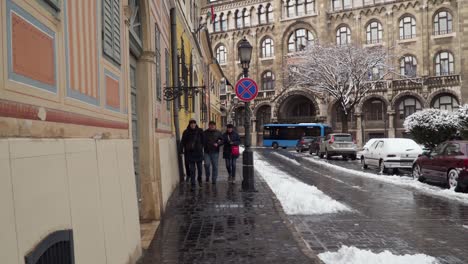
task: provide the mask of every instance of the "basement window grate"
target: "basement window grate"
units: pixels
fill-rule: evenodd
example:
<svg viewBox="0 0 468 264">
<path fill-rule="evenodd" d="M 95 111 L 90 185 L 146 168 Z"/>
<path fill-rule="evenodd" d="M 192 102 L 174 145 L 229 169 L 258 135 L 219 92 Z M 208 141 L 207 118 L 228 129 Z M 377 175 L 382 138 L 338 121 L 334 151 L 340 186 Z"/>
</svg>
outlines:
<svg viewBox="0 0 468 264">
<path fill-rule="evenodd" d="M 25 258 L 25 264 L 74 264 L 73 238 L 73 234 L 72 230 L 61 230 L 50 234 L 37 245 Z"/>
</svg>

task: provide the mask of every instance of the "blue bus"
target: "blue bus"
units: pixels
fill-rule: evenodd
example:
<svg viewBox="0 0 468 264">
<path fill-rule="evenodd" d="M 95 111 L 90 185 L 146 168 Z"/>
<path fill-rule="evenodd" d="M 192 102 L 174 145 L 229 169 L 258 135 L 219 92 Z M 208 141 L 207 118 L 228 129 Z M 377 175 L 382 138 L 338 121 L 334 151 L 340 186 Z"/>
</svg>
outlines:
<svg viewBox="0 0 468 264">
<path fill-rule="evenodd" d="M 303 136 L 321 136 L 323 137 L 331 133 L 332 133 L 332 128 L 326 124 L 316 123 L 301 123 L 297 124 L 265 124 L 263 132 L 263 146 L 276 148 L 281 147 L 285 148 L 290 147 L 295 147 L 298 140 Z"/>
</svg>

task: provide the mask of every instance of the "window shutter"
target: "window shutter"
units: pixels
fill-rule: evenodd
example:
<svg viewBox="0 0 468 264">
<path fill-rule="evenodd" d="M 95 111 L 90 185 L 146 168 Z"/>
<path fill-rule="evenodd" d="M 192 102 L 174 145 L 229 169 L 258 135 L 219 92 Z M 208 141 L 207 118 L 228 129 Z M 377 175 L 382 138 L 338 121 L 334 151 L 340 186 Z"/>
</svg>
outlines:
<svg viewBox="0 0 468 264">
<path fill-rule="evenodd" d="M 112 0 L 113 4 L 113 48 L 114 54 L 113 58 L 117 61 L 116 62 L 120 63 L 121 57 L 120 35 L 120 5 L 119 0 Z"/>
<path fill-rule="evenodd" d="M 120 35 L 120 11 L 119 0 L 103 0 L 103 4 L 102 8 L 103 18 L 102 38 L 103 44 L 103 53 L 114 60 L 115 62 L 120 63 L 121 56 Z"/>
</svg>

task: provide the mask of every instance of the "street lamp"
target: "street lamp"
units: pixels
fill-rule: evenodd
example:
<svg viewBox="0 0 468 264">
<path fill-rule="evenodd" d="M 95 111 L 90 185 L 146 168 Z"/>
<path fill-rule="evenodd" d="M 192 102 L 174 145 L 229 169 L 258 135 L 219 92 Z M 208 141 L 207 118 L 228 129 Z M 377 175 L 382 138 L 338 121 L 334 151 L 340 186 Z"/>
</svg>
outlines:
<svg viewBox="0 0 468 264">
<path fill-rule="evenodd" d="M 243 170 L 242 191 L 255 191 L 254 180 L 254 170 L 253 153 L 251 149 L 251 137 L 250 126 L 251 122 L 250 113 L 250 102 L 245 102 L 245 117 L 244 121 L 245 135 L 245 149 L 243 153 Z M 246 38 L 244 37 L 239 44 L 238 49 L 239 58 L 243 71 L 244 78 L 248 77 L 248 73 L 252 54 L 252 50 L 253 48 Z"/>
</svg>

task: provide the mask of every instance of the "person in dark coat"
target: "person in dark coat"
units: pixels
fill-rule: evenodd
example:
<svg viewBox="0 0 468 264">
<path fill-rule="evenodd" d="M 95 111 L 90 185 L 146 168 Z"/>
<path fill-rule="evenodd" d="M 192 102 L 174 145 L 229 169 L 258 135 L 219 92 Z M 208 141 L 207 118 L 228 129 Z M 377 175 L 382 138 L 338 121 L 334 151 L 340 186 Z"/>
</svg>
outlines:
<svg viewBox="0 0 468 264">
<path fill-rule="evenodd" d="M 203 147 L 203 130 L 200 128 L 198 126 L 195 119 L 190 119 L 189 124 L 186 129 L 183 133 L 181 141 L 181 149 L 185 156 L 189 164 L 189 172 L 191 183 L 192 188 L 196 187 L 195 186 L 195 171 L 197 167 L 198 173 L 198 181 L 201 188 L 202 176 Z"/>
<path fill-rule="evenodd" d="M 234 131 L 234 127 L 232 124 L 228 124 L 226 128 L 227 128 L 225 133 L 223 135 L 223 157 L 225 160 L 226 166 L 229 176 L 228 181 L 232 183 L 235 182 L 236 172 L 236 163 L 238 156 L 236 156 L 232 155 L 232 146 L 239 146 L 240 144 L 240 137 L 238 133 Z"/>
<path fill-rule="evenodd" d="M 219 152 L 220 146 L 222 142 L 222 135 L 220 131 L 216 129 L 216 123 L 210 120 L 208 129 L 204 131 L 204 162 L 205 170 L 206 182 L 209 182 L 210 176 L 212 177 L 212 184 L 216 184 L 218 173 L 218 168 Z M 210 166 L 212 170 L 210 174 Z"/>
</svg>

